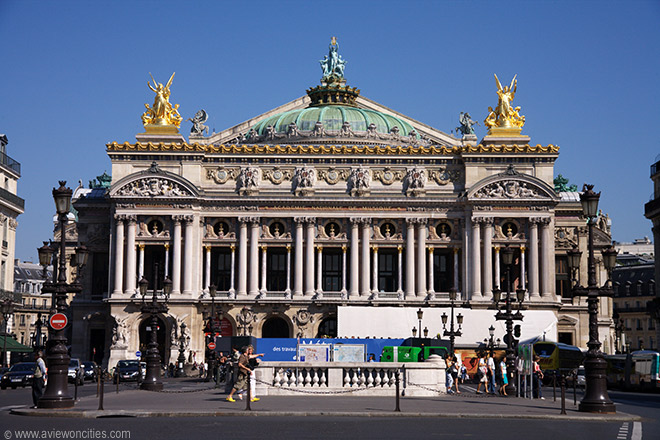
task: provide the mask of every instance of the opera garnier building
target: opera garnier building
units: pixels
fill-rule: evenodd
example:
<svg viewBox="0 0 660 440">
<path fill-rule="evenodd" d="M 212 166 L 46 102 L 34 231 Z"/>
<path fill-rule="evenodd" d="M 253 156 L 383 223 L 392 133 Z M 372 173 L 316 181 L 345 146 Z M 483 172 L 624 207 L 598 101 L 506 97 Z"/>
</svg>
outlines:
<svg viewBox="0 0 660 440">
<path fill-rule="evenodd" d="M 113 142 L 106 144 L 113 172 L 74 192 L 78 237 L 92 252 L 83 280 L 84 291 L 73 300 L 72 356 L 100 360 L 110 366 L 147 346 L 149 315 L 142 311 L 141 281 L 148 282 L 147 291 L 164 289 L 165 279 L 171 287 L 167 311 L 161 311 L 158 340 L 165 363 L 177 358 L 182 340 L 188 359 L 202 360 L 212 307 L 215 327 L 223 336 L 249 334 L 258 338 L 377 337 L 443 336 L 442 314 L 450 315 L 450 294 L 455 294 L 454 313 L 463 317 L 462 335 L 456 339 L 457 347 L 477 347 L 495 326 L 495 338 L 504 339 L 504 322 L 495 320 L 494 292 L 522 294 L 522 303 L 515 301 L 514 310 L 522 310 L 521 338 L 544 337 L 586 347 L 588 327 L 586 300 L 569 296 L 571 279 L 586 281 L 586 257 L 577 273 L 568 273 L 566 251 L 576 246 L 586 252 L 587 230 L 576 187 L 553 172 L 560 148 L 554 145 L 533 145 L 524 131 L 525 118 L 514 102 L 518 79 L 501 84 L 496 75 L 492 95 L 482 97 L 487 135 L 478 141 L 470 114 L 461 113 L 456 136 L 440 131 L 364 97 L 358 88 L 348 85 L 337 41 L 333 39 L 321 64 L 323 75 L 319 85 L 308 89 L 306 95 L 218 133 L 207 134 L 205 110 L 194 115 L 188 141 L 179 131 L 183 118 L 178 111 L 174 74 L 165 85 L 154 80 L 145 91 L 145 100 L 155 97 L 142 116 L 145 132 L 136 135 L 136 142 Z M 600 309 L 599 332 L 604 352 L 612 352 L 610 300 L 602 299 Z M 596 244 L 600 248 L 611 243 L 609 219 L 601 216 L 597 223 Z M 608 276 L 598 258 L 597 278 L 602 285 Z"/>
</svg>

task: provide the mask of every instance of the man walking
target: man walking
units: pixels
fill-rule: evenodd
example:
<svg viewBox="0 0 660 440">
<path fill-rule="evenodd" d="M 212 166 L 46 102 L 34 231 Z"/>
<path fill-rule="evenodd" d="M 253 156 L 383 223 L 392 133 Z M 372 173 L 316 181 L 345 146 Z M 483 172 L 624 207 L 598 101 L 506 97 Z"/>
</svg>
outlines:
<svg viewBox="0 0 660 440">
<path fill-rule="evenodd" d="M 43 359 L 43 352 L 40 350 L 35 353 L 35 358 L 36 366 L 33 377 L 32 388 L 33 408 L 37 408 L 38 400 L 42 397 L 43 393 L 44 384 L 44 380 L 46 373 L 46 368 L 45 363 Z"/>
<path fill-rule="evenodd" d="M 490 353 L 487 361 L 488 379 L 488 393 L 494 396 L 495 392 L 495 372 L 496 372 L 494 359 L 492 353 Z"/>
</svg>

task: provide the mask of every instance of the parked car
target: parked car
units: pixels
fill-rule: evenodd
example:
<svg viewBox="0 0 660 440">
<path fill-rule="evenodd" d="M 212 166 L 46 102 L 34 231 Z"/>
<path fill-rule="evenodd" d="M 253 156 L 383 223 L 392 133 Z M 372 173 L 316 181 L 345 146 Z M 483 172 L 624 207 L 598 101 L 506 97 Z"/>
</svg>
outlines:
<svg viewBox="0 0 660 440">
<path fill-rule="evenodd" d="M 96 381 L 97 375 L 97 368 L 98 368 L 97 364 L 93 361 L 82 362 L 82 366 L 84 373 L 84 379 L 87 380 Z"/>
<path fill-rule="evenodd" d="M 33 377 L 36 366 L 36 362 L 22 362 L 14 365 L 3 375 L 0 381 L 0 388 L 5 390 L 8 386 L 15 390 L 18 386 L 25 387 L 32 384 Z"/>
<path fill-rule="evenodd" d="M 113 378 L 114 383 L 116 383 L 118 375 L 120 381 L 138 381 L 139 370 L 141 373 L 141 378 L 144 378 L 146 366 L 145 362 L 140 362 L 136 360 L 120 360 L 115 368 Z"/>
<path fill-rule="evenodd" d="M 71 358 L 69 363 L 68 372 L 68 381 L 71 383 L 76 383 L 79 385 L 84 385 L 84 371 L 81 364 L 79 359 L 75 358 Z"/>
<path fill-rule="evenodd" d="M 586 385 L 585 370 L 586 369 L 582 366 L 578 368 L 576 378 L 576 383 L 577 387 L 584 388 Z"/>
</svg>

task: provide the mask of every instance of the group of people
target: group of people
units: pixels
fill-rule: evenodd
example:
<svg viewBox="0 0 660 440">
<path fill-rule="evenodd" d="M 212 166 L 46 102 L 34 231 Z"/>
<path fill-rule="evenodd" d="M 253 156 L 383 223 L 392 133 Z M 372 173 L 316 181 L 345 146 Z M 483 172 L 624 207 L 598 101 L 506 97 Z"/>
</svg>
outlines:
<svg viewBox="0 0 660 440">
<path fill-rule="evenodd" d="M 478 383 L 476 393 L 480 394 L 484 393 L 489 394 L 495 394 L 495 388 L 497 387 L 498 395 L 507 396 L 506 388 L 508 384 L 508 376 L 506 362 L 506 356 L 503 356 L 499 362 L 496 362 L 492 355 L 487 355 L 487 353 L 482 353 L 478 362 L 477 375 Z M 482 393 L 481 389 L 482 384 L 485 389 Z"/>
</svg>

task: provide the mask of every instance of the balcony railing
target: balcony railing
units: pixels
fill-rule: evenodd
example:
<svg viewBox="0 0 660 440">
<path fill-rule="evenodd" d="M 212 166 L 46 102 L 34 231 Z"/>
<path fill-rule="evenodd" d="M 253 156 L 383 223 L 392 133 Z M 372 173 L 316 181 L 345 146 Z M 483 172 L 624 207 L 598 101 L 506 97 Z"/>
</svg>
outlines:
<svg viewBox="0 0 660 440">
<path fill-rule="evenodd" d="M 24 208 L 24 199 L 23 199 L 12 193 L 3 188 L 0 188 L 0 198 L 1 198 L 16 206 L 20 207 L 21 210 L 25 209 Z"/>
<path fill-rule="evenodd" d="M 20 176 L 21 172 L 21 164 L 10 157 L 6 154 L 0 152 L 0 165 L 2 165 L 12 170 Z"/>
</svg>

